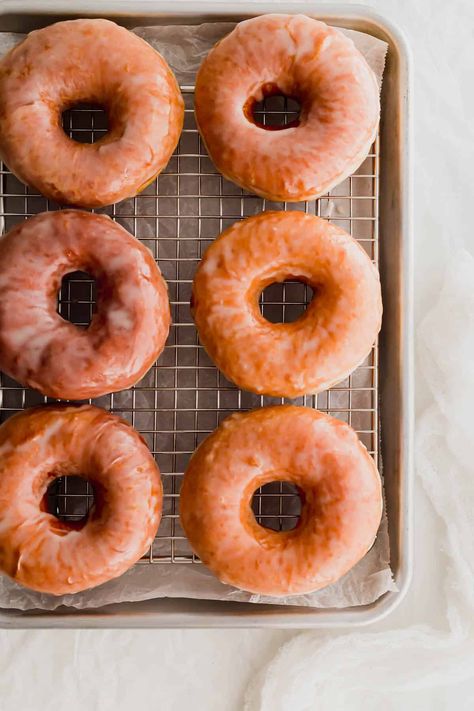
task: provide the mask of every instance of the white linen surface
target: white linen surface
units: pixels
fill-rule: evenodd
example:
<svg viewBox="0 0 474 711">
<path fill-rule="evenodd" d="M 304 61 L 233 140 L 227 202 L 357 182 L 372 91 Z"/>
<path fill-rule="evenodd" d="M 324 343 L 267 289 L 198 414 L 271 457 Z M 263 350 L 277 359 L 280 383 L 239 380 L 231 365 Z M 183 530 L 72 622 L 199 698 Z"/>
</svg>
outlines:
<svg viewBox="0 0 474 711">
<path fill-rule="evenodd" d="M 474 487 L 472 477 L 473 434 L 472 397 L 474 390 L 474 360 L 468 355 L 474 353 L 474 257 L 465 250 L 458 250 L 452 259 L 437 303 L 422 322 L 419 331 L 418 364 L 424 372 L 435 401 L 420 418 L 417 430 L 417 470 L 435 510 L 445 524 L 444 549 L 447 560 L 444 588 L 447 610 L 448 632 L 420 625 L 382 632 L 358 631 L 346 634 L 304 634 L 286 644 L 250 686 L 246 698 L 245 711 L 275 711 L 313 709 L 349 709 L 356 699 L 361 702 L 365 699 L 364 710 L 379 709 L 381 702 L 391 704 L 394 693 L 431 688 L 441 682 L 454 684 L 472 677 L 474 665 L 473 621 L 474 617 Z"/>
<path fill-rule="evenodd" d="M 70 711 L 126 711 L 141 708 L 181 711 L 242 711 L 245 685 L 252 680 L 246 699 L 247 709 L 265 709 L 279 689 L 285 702 L 277 701 L 274 711 L 369 711 L 376 706 L 387 711 L 472 711 L 474 707 L 474 679 L 464 675 L 473 674 L 472 643 L 472 528 L 472 447 L 465 435 L 473 420 L 470 415 L 457 431 L 458 414 L 473 395 L 472 370 L 460 389 L 453 385 L 449 367 L 442 359 L 450 359 L 454 374 L 465 377 L 473 362 L 472 341 L 474 306 L 461 303 L 465 327 L 460 329 L 456 315 L 460 304 L 448 296 L 435 308 L 447 263 L 451 264 L 447 285 L 453 284 L 453 269 L 460 268 L 454 287 L 472 289 L 472 258 L 458 249 L 464 247 L 474 254 L 471 211 L 474 196 L 472 169 L 474 162 L 474 98 L 472 94 L 474 5 L 471 0 L 366 0 L 369 5 L 393 19 L 407 34 L 414 58 L 415 270 L 416 337 L 419 341 L 416 384 L 418 452 L 415 497 L 415 566 L 413 583 L 403 604 L 385 620 L 367 629 L 338 632 L 293 633 L 268 630 L 214 631 L 7 631 L 0 633 L 0 704 L 2 711 L 35 711 L 62 706 Z M 439 381 L 436 371 L 443 373 L 443 382 L 456 406 L 433 383 Z M 461 335 L 464 351 L 450 338 L 455 328 Z M 452 455 L 455 439 L 470 447 Z M 468 516 L 471 529 L 457 546 Z M 436 349 L 427 366 L 426 355 L 429 343 Z M 432 441 L 435 455 L 428 450 Z"/>
</svg>

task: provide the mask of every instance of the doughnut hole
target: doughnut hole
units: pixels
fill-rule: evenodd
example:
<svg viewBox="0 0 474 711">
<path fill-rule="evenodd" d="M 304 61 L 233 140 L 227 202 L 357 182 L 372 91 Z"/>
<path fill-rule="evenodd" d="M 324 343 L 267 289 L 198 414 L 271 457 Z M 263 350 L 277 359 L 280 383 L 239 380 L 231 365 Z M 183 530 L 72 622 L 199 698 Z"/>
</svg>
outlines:
<svg viewBox="0 0 474 711">
<path fill-rule="evenodd" d="M 271 481 L 256 490 L 251 498 L 251 508 L 257 522 L 264 528 L 276 531 L 287 531 L 295 529 L 299 523 L 302 509 L 302 492 L 297 486 L 290 482 L 284 481 Z"/>
<path fill-rule="evenodd" d="M 57 295 L 57 312 L 64 320 L 69 321 L 81 329 L 87 329 L 97 308 L 97 284 L 93 276 L 86 272 L 82 271 L 70 272 L 63 276 L 60 288 Z"/>
<path fill-rule="evenodd" d="M 297 97 L 285 95 L 274 83 L 267 83 L 262 86 L 256 96 L 249 97 L 244 106 L 244 113 L 247 119 L 252 123 L 266 130 L 284 130 L 290 128 L 296 127 L 300 124 L 302 108 L 301 104 Z"/>
<path fill-rule="evenodd" d="M 75 141 L 80 143 L 91 144 L 103 139 L 110 131 L 111 127 L 108 111 L 106 107 L 99 103 L 91 103 L 79 102 L 65 108 L 61 114 L 61 124 L 64 131 L 68 137 Z"/>
<path fill-rule="evenodd" d="M 313 299 L 315 292 L 310 285 L 302 281 L 294 279 L 289 279 L 279 282 L 273 282 L 264 288 L 259 297 L 259 306 L 262 317 L 271 323 L 291 323 L 299 319 L 305 313 L 308 306 Z"/>
<path fill-rule="evenodd" d="M 80 530 L 87 522 L 90 512 L 96 501 L 96 490 L 92 483 L 82 475 L 55 476 L 53 473 L 53 478 L 47 488 L 43 501 L 42 508 L 58 519 L 57 532 L 73 530 Z"/>
</svg>

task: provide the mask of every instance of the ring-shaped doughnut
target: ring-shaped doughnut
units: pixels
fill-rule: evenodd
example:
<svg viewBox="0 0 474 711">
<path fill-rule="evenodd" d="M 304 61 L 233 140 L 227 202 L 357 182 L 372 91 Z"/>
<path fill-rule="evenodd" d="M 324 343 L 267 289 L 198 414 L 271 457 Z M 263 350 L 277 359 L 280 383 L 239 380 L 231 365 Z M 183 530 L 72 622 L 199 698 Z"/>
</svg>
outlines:
<svg viewBox="0 0 474 711">
<path fill-rule="evenodd" d="M 302 15 L 262 15 L 242 22 L 210 51 L 200 67 L 196 81 L 195 106 L 197 124 L 212 160 L 223 175 L 245 189 L 271 200 L 300 201 L 316 197 L 328 191 L 356 170 L 365 158 L 376 135 L 380 110 L 379 91 L 374 73 L 350 39 L 338 30 L 321 22 Z M 268 130 L 254 119 L 252 108 L 266 96 L 278 93 L 297 99 L 301 104 L 300 117 L 282 130 Z"/>
<path fill-rule="evenodd" d="M 24 411 L 8 419 L 0 428 L 0 570 L 22 585 L 38 591 L 60 595 L 77 592 L 96 586 L 122 574 L 144 554 L 152 542 L 160 521 L 162 505 L 162 488 L 159 471 L 153 457 L 141 437 L 128 423 L 101 409 L 87 405 L 79 407 L 47 407 Z M 85 522 L 76 523 L 60 520 L 47 511 L 45 497 L 48 486 L 55 478 L 72 475 L 81 476 L 91 483 L 94 491 L 94 504 Z"/>
<path fill-rule="evenodd" d="M 51 397 L 76 400 L 85 399 L 128 388 L 140 380 L 164 348 L 170 325 L 170 309 L 166 285 L 150 251 L 122 227 L 106 216 L 75 210 L 62 210 L 37 215 L 17 225 L 0 240 L 0 368 L 14 379 Z M 63 319 L 57 312 L 57 296 L 63 276 L 79 269 L 95 277 L 97 285 L 97 309 L 88 328 L 84 330 Z"/>
<path fill-rule="evenodd" d="M 343 230 L 320 218 L 295 211 L 263 213 L 236 223 L 222 233 L 208 248 L 196 271 L 192 291 L 192 312 L 202 343 L 219 369 L 240 388 L 261 394 L 294 398 L 304 394 L 319 392 L 346 378 L 369 354 L 380 328 L 382 309 L 380 282 L 377 270 L 362 247 Z M 303 315 L 292 323 L 271 323 L 262 316 L 258 302 L 261 293 L 270 283 L 296 279 L 311 285 L 314 295 Z"/>
<path fill-rule="evenodd" d="M 292 595 L 312 592 L 336 581 L 361 559 L 372 545 L 381 519 L 382 507 L 381 480 L 374 462 L 352 428 L 343 422 L 310 408 L 289 406 L 276 406 L 230 416 L 199 447 L 192 457 L 185 474 L 180 496 L 181 522 L 193 549 L 221 581 L 250 592 L 276 596 Z M 260 487 L 272 481 L 290 482 L 298 487 L 302 501 L 301 515 L 297 527 L 287 531 L 273 531 L 258 524 L 251 508 L 252 495 Z"/>
<path fill-rule="evenodd" d="M 136 194 L 154 179 L 167 163 L 179 139 L 184 118 L 184 104 L 174 76 L 162 56 L 143 40 L 124 28 L 104 19 L 82 19 L 60 22 L 32 32 L 0 61 L 0 154 L 11 171 L 22 181 L 59 203 L 87 207 L 95 207 L 113 203 Z M 109 129 L 105 136 L 90 144 L 76 142 L 68 137 L 61 126 L 61 112 L 80 103 L 98 104 L 107 110 Z"/>
</svg>

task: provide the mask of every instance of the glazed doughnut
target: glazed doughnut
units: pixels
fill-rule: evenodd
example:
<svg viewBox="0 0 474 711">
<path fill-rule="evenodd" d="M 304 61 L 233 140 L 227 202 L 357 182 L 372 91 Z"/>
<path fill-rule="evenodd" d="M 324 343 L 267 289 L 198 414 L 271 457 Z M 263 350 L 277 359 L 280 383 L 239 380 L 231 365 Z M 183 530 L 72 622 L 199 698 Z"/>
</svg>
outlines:
<svg viewBox="0 0 474 711">
<path fill-rule="evenodd" d="M 343 422 L 310 408 L 290 406 L 275 406 L 230 416 L 198 448 L 192 457 L 185 474 L 180 496 L 181 522 L 192 547 L 202 561 L 223 582 L 250 592 L 276 596 L 292 595 L 312 592 L 335 582 L 360 560 L 373 544 L 382 515 L 381 481 L 374 462 L 352 428 Z M 297 486 L 302 500 L 301 514 L 297 527 L 280 533 L 258 525 L 251 508 L 252 495 L 260 486 L 273 481 L 290 482 Z"/>
<path fill-rule="evenodd" d="M 0 155 L 11 171 L 22 181 L 58 203 L 90 207 L 106 205 L 136 194 L 154 179 L 166 165 L 178 141 L 183 122 L 184 104 L 174 76 L 162 56 L 142 39 L 112 22 L 102 19 L 84 19 L 60 22 L 31 33 L 0 61 Z M 108 113 L 109 129 L 105 136 L 93 144 L 83 144 L 70 139 L 61 128 L 61 113 L 80 103 L 91 103 L 103 106 Z"/>
<path fill-rule="evenodd" d="M 44 407 L 22 412 L 10 418 L 0 428 L 0 569 L 17 582 L 37 591 L 59 595 L 78 592 L 101 584 L 122 574 L 144 554 L 152 542 L 160 521 L 162 504 L 162 487 L 158 467 L 142 438 L 127 422 L 96 407 L 86 405 L 79 407 Z M 47 512 L 45 497 L 48 486 L 56 477 L 79 475 L 91 482 L 94 490 L 94 505 L 85 522 L 73 523 L 62 521 Z"/>
<path fill-rule="evenodd" d="M 61 210 L 37 215 L 17 225 L 0 240 L 0 369 L 22 384 L 35 388 L 47 396 L 65 399 L 85 399 L 127 388 L 139 381 L 164 348 L 170 325 L 170 309 L 166 285 L 150 251 L 124 229 L 108 217 L 75 210 Z M 57 295 L 63 275 L 82 269 L 95 277 L 97 285 L 97 309 L 86 331 L 63 319 L 57 312 Z"/>
<path fill-rule="evenodd" d="M 220 235 L 207 250 L 196 272 L 192 290 L 192 311 L 201 342 L 219 369 L 240 388 L 261 394 L 294 398 L 305 394 L 319 392 L 346 378 L 368 355 L 380 329 L 382 309 L 380 282 L 378 272 L 361 246 L 343 230 L 320 218 L 295 211 L 263 213 L 236 223 Z M 259 295 L 269 284 L 294 278 L 310 285 L 315 293 L 302 317 L 291 323 L 271 323 L 262 316 L 258 303 Z"/>
<path fill-rule="evenodd" d="M 374 73 L 350 39 L 336 29 L 321 22 L 302 15 L 262 15 L 242 22 L 212 49 L 200 67 L 196 81 L 195 106 L 197 124 L 210 156 L 220 172 L 241 187 L 271 200 L 298 201 L 314 198 L 328 191 L 356 170 L 365 158 L 376 135 L 380 112 L 379 91 Z M 301 106 L 300 117 L 282 130 L 266 130 L 264 126 L 256 123 L 252 113 L 254 106 L 266 96 L 280 94 L 297 99 Z"/>
</svg>

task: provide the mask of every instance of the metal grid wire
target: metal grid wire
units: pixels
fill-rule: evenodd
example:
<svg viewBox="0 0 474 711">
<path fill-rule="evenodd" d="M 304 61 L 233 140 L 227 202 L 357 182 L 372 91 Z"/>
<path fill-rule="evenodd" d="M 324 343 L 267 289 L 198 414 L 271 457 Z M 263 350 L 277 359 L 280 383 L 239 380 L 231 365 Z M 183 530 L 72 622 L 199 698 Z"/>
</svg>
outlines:
<svg viewBox="0 0 474 711">
<path fill-rule="evenodd" d="M 300 210 L 326 218 L 350 232 L 360 242 L 374 262 L 378 264 L 378 204 L 379 140 L 357 172 L 321 199 L 298 204 L 274 203 L 244 192 L 217 173 L 204 148 L 194 123 L 192 86 L 182 87 L 185 103 L 185 124 L 179 145 L 163 174 L 137 197 L 96 211 L 110 215 L 150 247 L 168 284 L 173 323 L 164 353 L 139 384 L 129 390 L 91 401 L 124 417 L 144 436 L 160 467 L 164 486 L 163 518 L 156 539 L 142 562 L 197 563 L 179 523 L 178 504 L 180 485 L 189 457 L 201 441 L 231 412 L 284 402 L 315 407 L 352 425 L 373 457 L 378 460 L 378 354 L 376 345 L 367 359 L 349 378 L 323 393 L 289 401 L 240 391 L 218 372 L 199 343 L 189 307 L 192 278 L 204 250 L 222 230 L 239 220 L 267 209 Z M 274 482 L 256 492 L 251 506 L 261 524 L 281 531 L 295 526 L 301 504 L 293 486 Z M 20 183 L 3 165 L 1 169 L 1 214 L 4 231 L 34 213 L 60 208 Z M 311 297 L 311 288 L 295 281 L 269 285 L 260 298 L 262 313 L 271 321 L 289 322 L 301 314 Z M 95 305 L 95 283 L 88 275 L 77 273 L 65 277 L 58 298 L 58 313 L 84 328 L 89 324 Z M 50 509 L 64 520 L 81 520 L 93 503 L 93 492 L 85 480 L 69 477 L 55 480 L 48 493 Z M 92 143 L 105 133 L 107 126 L 105 113 L 96 107 L 78 107 L 63 114 L 64 130 L 75 140 Z M 49 401 L 38 393 L 24 388 L 0 374 L 0 421 L 21 409 Z M 262 124 L 287 124 L 297 116 L 297 105 L 284 97 L 269 97 L 255 108 L 255 116 Z"/>
</svg>

